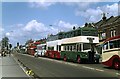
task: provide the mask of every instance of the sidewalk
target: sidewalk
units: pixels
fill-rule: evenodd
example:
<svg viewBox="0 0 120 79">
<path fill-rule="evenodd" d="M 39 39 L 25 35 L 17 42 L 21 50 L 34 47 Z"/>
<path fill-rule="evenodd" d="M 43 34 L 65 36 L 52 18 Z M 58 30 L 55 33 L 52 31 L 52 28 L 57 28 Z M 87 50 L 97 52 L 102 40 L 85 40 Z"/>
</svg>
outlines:
<svg viewBox="0 0 120 79">
<path fill-rule="evenodd" d="M 15 60 L 13 56 L 12 55 L 10 56 L 7 55 L 6 57 L 1 57 L 0 55 L 0 78 L 5 79 L 6 79 L 6 78 L 2 78 L 5 77 L 7 77 L 7 78 L 8 79 L 9 79 L 9 77 L 28 77 L 26 74 Z"/>
</svg>

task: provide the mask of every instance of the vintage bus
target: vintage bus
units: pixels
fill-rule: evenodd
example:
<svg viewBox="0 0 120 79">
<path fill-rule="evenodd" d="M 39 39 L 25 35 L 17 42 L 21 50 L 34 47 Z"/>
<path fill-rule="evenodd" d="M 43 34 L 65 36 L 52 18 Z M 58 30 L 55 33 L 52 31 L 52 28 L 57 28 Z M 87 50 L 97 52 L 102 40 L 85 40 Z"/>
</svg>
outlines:
<svg viewBox="0 0 120 79">
<path fill-rule="evenodd" d="M 67 38 L 62 40 L 61 56 L 61 57 L 64 61 L 68 60 L 77 61 L 79 63 L 84 62 L 88 62 L 86 61 L 91 62 L 96 62 L 94 61 L 99 62 L 99 56 L 95 61 L 94 55 L 96 54 L 95 47 L 96 44 L 100 42 L 99 41 L 98 37 L 92 36 L 76 36 L 78 37 Z M 90 42 L 90 39 L 92 39 L 92 42 Z"/>
<path fill-rule="evenodd" d="M 112 37 L 105 40 L 102 47 L 102 63 L 107 66 L 112 67 L 116 69 L 120 69 L 120 36 L 114 36 L 116 37 Z"/>
<path fill-rule="evenodd" d="M 34 51 L 36 51 L 34 55 L 36 57 L 41 56 L 45 56 L 46 50 L 46 42 L 45 44 L 41 44 L 37 45 L 37 49 Z"/>
<path fill-rule="evenodd" d="M 68 60 L 77 61 L 79 63 L 84 62 L 82 63 L 86 62 L 88 62 L 95 63 L 93 62 L 99 63 L 99 59 L 100 57 L 98 53 L 97 54 L 95 45 L 99 43 L 99 39 L 97 35 L 97 30 L 93 27 L 81 27 L 83 28 L 78 28 L 71 31 L 70 31 L 63 33 L 64 37 L 62 40 L 61 49 L 61 57 L 64 61 Z"/>
</svg>

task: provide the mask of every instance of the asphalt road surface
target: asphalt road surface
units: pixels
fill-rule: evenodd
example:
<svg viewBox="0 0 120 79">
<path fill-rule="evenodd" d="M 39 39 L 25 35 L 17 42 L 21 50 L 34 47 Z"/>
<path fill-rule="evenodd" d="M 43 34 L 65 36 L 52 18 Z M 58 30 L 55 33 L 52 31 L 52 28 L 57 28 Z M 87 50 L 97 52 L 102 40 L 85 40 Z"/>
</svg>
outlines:
<svg viewBox="0 0 120 79">
<path fill-rule="evenodd" d="M 65 62 L 61 60 L 57 60 L 43 57 L 36 58 L 32 56 L 24 54 L 22 54 L 14 53 L 14 57 L 18 59 L 22 62 L 28 67 L 34 71 L 39 77 L 74 77 L 72 78 L 77 77 L 96 77 L 94 78 L 98 79 L 98 77 L 102 77 L 104 79 L 108 77 L 110 79 L 110 78 L 115 77 L 120 78 L 120 72 L 117 70 L 111 69 L 101 64 L 80 64 L 69 62 Z"/>
</svg>

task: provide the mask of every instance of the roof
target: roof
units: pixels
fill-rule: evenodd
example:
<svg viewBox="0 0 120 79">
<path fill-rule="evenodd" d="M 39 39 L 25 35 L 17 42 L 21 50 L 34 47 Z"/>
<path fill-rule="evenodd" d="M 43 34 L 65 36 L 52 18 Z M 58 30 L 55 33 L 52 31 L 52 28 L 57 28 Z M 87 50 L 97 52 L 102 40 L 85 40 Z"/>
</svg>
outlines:
<svg viewBox="0 0 120 79">
<path fill-rule="evenodd" d="M 36 42 L 33 44 L 40 44 L 40 42 Z"/>
<path fill-rule="evenodd" d="M 120 16 L 114 16 L 116 17 L 113 16 L 109 17 L 109 18 L 105 20 L 101 20 L 96 23 L 95 22 L 95 26 L 101 27 L 100 26 L 112 23 L 116 21 L 120 20 Z"/>
</svg>

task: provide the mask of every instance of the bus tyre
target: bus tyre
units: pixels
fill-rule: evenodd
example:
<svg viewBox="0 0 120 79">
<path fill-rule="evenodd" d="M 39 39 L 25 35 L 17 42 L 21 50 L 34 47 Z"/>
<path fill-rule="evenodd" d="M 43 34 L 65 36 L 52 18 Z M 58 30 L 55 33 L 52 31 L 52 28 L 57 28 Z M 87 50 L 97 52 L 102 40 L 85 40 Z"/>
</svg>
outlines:
<svg viewBox="0 0 120 79">
<path fill-rule="evenodd" d="M 65 62 L 67 59 L 66 54 L 63 59 Z"/>
<path fill-rule="evenodd" d="M 80 56 L 77 56 L 77 63 L 81 63 L 81 59 Z"/>
<path fill-rule="evenodd" d="M 113 66 L 116 70 L 120 69 L 120 61 L 118 61 L 117 59 L 113 61 Z"/>
</svg>

